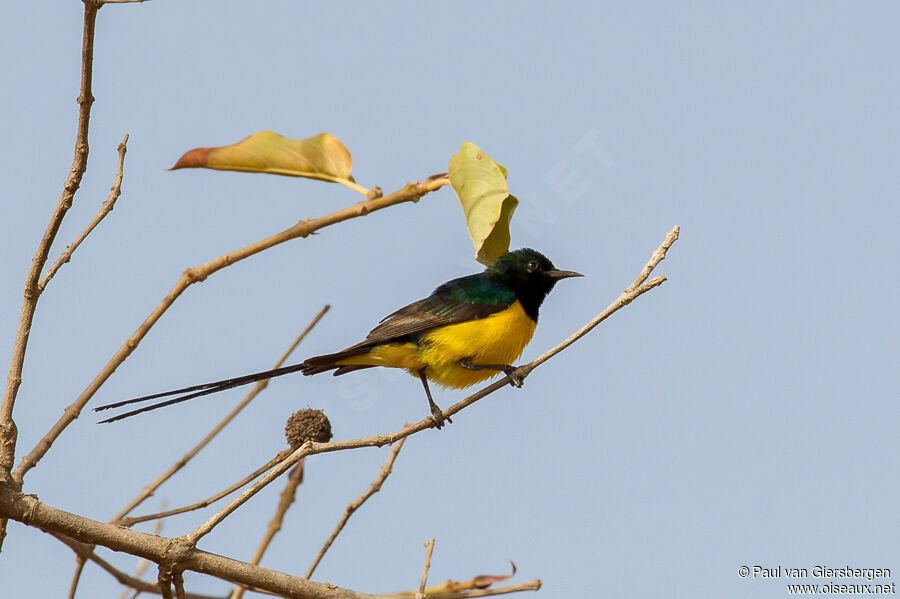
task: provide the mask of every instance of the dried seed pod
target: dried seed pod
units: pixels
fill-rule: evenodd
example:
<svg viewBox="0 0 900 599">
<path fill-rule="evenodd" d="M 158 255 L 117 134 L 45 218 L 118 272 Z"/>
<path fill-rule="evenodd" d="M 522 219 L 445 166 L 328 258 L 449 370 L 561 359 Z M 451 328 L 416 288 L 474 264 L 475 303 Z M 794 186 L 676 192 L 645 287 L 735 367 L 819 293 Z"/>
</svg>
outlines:
<svg viewBox="0 0 900 599">
<path fill-rule="evenodd" d="M 292 449 L 297 449 L 309 440 L 316 442 L 327 442 L 332 438 L 331 425 L 324 411 L 306 408 L 297 411 L 289 417 L 285 427 L 285 435 L 288 443 Z"/>
</svg>

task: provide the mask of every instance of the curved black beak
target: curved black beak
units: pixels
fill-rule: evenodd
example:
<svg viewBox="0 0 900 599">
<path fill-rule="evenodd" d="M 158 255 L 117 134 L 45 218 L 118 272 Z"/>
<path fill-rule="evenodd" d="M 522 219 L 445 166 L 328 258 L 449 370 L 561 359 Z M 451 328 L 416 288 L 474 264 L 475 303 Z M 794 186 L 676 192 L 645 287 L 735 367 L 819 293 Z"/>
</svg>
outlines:
<svg viewBox="0 0 900 599">
<path fill-rule="evenodd" d="M 553 269 L 545 272 L 546 275 L 552 279 L 556 280 L 573 277 L 580 277 L 585 276 L 580 273 L 572 271 L 562 270 L 557 269 Z"/>
</svg>

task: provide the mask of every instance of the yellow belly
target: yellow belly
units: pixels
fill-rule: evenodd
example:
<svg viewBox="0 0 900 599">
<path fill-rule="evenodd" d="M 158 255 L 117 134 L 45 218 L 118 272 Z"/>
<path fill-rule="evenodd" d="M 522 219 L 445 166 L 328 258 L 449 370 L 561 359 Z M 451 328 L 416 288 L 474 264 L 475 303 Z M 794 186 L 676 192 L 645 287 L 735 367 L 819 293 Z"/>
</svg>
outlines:
<svg viewBox="0 0 900 599">
<path fill-rule="evenodd" d="M 459 365 L 460 360 L 468 359 L 475 364 L 510 365 L 519 357 L 534 333 L 536 324 L 524 311 L 517 300 L 508 308 L 484 318 L 446 326 L 423 334 L 418 343 L 405 343 L 387 344 L 375 347 L 368 354 L 350 357 L 340 361 L 341 365 L 366 365 L 405 368 L 416 378 L 420 369 L 425 368 L 426 377 L 440 386 L 458 388 L 467 387 L 497 375 L 499 371 L 485 370 L 468 370 Z"/>
</svg>

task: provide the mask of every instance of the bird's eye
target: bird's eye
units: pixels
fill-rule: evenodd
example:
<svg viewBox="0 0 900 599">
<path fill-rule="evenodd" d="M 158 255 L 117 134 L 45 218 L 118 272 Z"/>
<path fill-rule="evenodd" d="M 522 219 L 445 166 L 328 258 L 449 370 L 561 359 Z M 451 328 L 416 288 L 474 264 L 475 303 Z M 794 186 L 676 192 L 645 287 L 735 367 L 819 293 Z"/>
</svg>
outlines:
<svg viewBox="0 0 900 599">
<path fill-rule="evenodd" d="M 538 264 L 536 261 L 532 261 L 528 263 L 528 268 L 530 271 L 534 271 L 538 269 Z"/>
</svg>

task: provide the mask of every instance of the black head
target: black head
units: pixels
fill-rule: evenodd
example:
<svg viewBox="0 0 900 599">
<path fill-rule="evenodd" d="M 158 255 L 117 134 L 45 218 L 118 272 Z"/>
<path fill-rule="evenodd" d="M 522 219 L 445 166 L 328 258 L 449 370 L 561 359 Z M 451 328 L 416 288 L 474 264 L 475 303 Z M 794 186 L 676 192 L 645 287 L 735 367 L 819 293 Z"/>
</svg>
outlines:
<svg viewBox="0 0 900 599">
<path fill-rule="evenodd" d="M 546 296 L 560 279 L 584 276 L 576 272 L 556 269 L 552 263 L 547 257 L 533 249 L 526 248 L 506 253 L 501 256 L 485 270 L 488 275 L 501 281 L 515 291 L 516 295 L 526 312 L 533 320 L 537 321 L 538 311 L 541 304 Z"/>
</svg>

